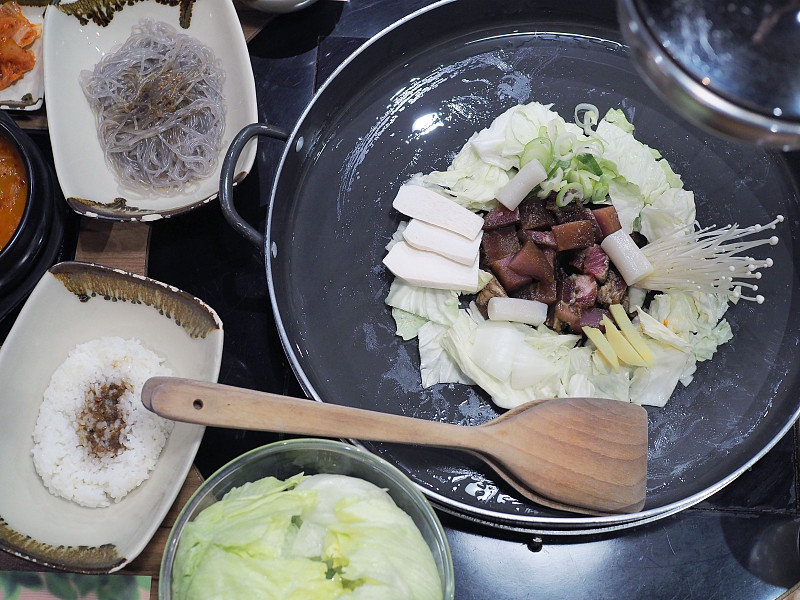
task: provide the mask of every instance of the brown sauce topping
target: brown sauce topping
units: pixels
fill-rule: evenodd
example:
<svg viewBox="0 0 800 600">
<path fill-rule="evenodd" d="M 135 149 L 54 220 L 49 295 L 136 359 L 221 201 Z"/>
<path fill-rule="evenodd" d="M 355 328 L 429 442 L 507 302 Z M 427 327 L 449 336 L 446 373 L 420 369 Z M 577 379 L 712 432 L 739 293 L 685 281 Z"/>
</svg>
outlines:
<svg viewBox="0 0 800 600">
<path fill-rule="evenodd" d="M 119 400 L 125 392 L 132 389 L 128 382 L 124 381 L 119 383 L 101 384 L 94 384 L 87 390 L 84 406 L 77 420 L 79 441 L 89 454 L 98 458 L 115 457 L 126 447 L 120 439 L 121 434 L 126 425 L 126 413 L 119 405 Z"/>
</svg>

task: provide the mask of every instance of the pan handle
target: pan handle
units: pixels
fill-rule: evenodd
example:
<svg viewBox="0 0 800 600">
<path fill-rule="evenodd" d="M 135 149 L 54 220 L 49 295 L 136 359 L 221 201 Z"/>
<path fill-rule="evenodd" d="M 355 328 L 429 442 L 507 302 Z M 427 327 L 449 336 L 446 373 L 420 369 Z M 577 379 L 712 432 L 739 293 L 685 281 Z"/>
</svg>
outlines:
<svg viewBox="0 0 800 600">
<path fill-rule="evenodd" d="M 287 132 L 277 127 L 262 123 L 254 123 L 246 126 L 234 137 L 222 162 L 219 189 L 219 200 L 224 215 L 229 224 L 248 241 L 263 251 L 265 242 L 264 236 L 242 218 L 236 210 L 233 200 L 233 181 L 237 162 L 242 151 L 251 138 L 258 135 L 263 135 L 286 142 L 289 136 Z"/>
</svg>

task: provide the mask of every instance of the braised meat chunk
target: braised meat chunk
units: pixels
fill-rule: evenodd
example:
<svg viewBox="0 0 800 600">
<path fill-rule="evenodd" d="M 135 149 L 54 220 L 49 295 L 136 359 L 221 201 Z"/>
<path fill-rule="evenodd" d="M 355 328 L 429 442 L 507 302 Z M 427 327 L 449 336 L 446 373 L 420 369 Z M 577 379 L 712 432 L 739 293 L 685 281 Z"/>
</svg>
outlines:
<svg viewBox="0 0 800 600">
<path fill-rule="evenodd" d="M 546 206 L 546 201 L 535 197 L 531 197 L 524 200 L 518 207 L 520 225 L 522 229 L 529 230 L 549 230 L 557 223 L 556 218 L 552 211 L 548 210 Z"/>
<path fill-rule="evenodd" d="M 481 243 L 481 252 L 482 262 L 490 264 L 494 262 L 514 254 L 519 251 L 521 246 L 518 238 L 516 228 L 512 225 L 484 231 Z"/>
<path fill-rule="evenodd" d="M 519 209 L 510 210 L 501 205 L 488 212 L 484 219 L 483 230 L 489 230 L 496 229 L 501 227 L 512 226 L 520 222 L 520 216 Z"/>
<path fill-rule="evenodd" d="M 615 268 L 611 267 L 609 270 L 607 280 L 598 290 L 597 299 L 600 304 L 607 306 L 614 304 L 621 304 L 627 290 L 627 284 L 619 273 Z"/>
</svg>

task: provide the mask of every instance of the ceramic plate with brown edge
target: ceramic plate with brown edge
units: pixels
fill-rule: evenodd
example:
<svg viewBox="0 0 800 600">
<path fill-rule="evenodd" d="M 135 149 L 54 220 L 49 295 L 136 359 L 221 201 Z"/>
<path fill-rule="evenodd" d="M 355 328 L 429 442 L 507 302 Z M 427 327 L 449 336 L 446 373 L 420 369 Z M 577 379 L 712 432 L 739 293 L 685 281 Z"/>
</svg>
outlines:
<svg viewBox="0 0 800 600">
<path fill-rule="evenodd" d="M 118 221 L 151 221 L 176 215 L 210 202 L 217 196 L 221 160 L 234 135 L 245 125 L 257 120 L 255 84 L 245 38 L 233 4 L 226 0 L 199 0 L 191 4 L 189 27 L 181 26 L 181 9 L 152 0 L 138 0 L 113 13 L 111 20 L 103 26 L 91 21 L 84 24 L 75 16 L 65 13 L 59 6 L 49 5 L 45 14 L 44 35 L 44 77 L 49 129 L 56 172 L 64 197 L 71 208 L 83 216 Z M 207 45 L 221 63 L 225 78 L 223 90 L 226 120 L 216 166 L 208 177 L 184 185 L 180 191 L 164 195 L 121 186 L 120 181 L 107 163 L 96 129 L 95 117 L 80 85 L 80 72 L 93 69 L 106 54 L 115 50 L 129 38 L 132 31 L 144 18 L 165 23 Z M 240 181 L 249 173 L 255 158 L 256 146 L 253 142 L 245 151 L 237 164 L 235 180 Z"/>
<path fill-rule="evenodd" d="M 200 300 L 173 287 L 148 278 L 113 269 L 75 262 L 54 265 L 43 277 L 26 302 L 0 350 L 0 490 L 0 549 L 36 563 L 76 572 L 92 573 L 117 571 L 134 559 L 148 544 L 178 494 L 193 461 L 205 429 L 200 426 L 177 422 L 153 470 L 145 481 L 119 501 L 103 508 L 87 508 L 48 492 L 32 461 L 33 431 L 45 390 L 53 373 L 77 344 L 109 335 L 135 340 L 165 359 L 164 364 L 179 376 L 217 381 L 223 348 L 223 326 L 215 311 Z"/>
</svg>

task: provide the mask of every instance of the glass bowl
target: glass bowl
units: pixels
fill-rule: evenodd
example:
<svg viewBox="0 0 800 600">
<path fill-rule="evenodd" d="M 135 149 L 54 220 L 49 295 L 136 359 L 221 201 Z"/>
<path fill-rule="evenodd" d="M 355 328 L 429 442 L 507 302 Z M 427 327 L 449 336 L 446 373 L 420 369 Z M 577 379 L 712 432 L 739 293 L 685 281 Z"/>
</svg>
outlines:
<svg viewBox="0 0 800 600">
<path fill-rule="evenodd" d="M 454 599 L 454 576 L 451 552 L 443 528 L 434 510 L 422 494 L 405 475 L 386 461 L 362 449 L 337 441 L 321 439 L 293 439 L 262 446 L 238 457 L 220 469 L 201 485 L 183 508 L 169 535 L 161 565 L 159 584 L 159 600 L 171 600 L 171 575 L 181 535 L 187 523 L 191 521 L 204 509 L 220 500 L 227 492 L 246 483 L 270 476 L 285 479 L 300 472 L 310 475 L 323 473 L 347 475 L 363 479 L 387 490 L 394 502 L 412 518 L 432 552 L 442 583 L 442 599 L 450 600 Z"/>
</svg>

